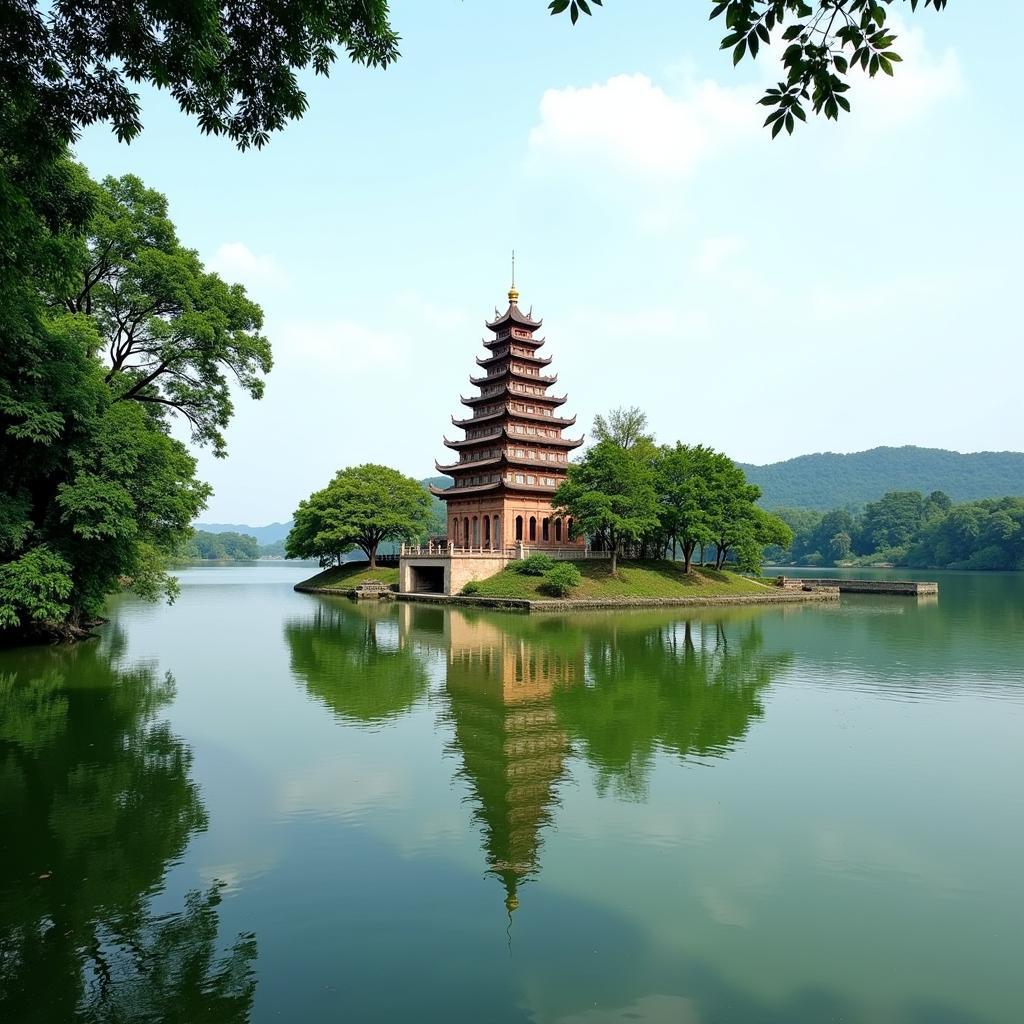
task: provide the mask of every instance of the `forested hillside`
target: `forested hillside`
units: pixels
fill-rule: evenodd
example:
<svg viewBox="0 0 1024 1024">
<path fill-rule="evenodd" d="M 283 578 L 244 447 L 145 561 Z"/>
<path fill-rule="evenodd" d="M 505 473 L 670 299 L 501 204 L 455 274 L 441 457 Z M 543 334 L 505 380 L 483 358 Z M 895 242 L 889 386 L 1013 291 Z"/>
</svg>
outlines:
<svg viewBox="0 0 1024 1024">
<path fill-rule="evenodd" d="M 807 455 L 765 466 L 742 465 L 748 480 L 763 488 L 762 504 L 768 508 L 811 508 L 821 510 L 862 506 L 891 491 L 919 491 L 925 494 L 941 489 L 956 503 L 1014 495 L 1024 495 L 1024 452 L 989 452 L 965 454 L 945 450 L 907 447 L 883 447 L 852 454 L 821 453 Z"/>
</svg>

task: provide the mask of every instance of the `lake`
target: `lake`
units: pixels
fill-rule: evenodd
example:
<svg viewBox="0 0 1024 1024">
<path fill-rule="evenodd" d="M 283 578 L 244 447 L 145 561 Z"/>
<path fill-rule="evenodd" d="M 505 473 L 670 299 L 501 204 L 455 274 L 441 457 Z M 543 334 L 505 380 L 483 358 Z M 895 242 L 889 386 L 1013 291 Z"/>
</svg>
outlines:
<svg viewBox="0 0 1024 1024">
<path fill-rule="evenodd" d="M 309 568 L 277 565 L 185 569 L 174 607 L 117 599 L 100 639 L 75 646 L 0 652 L 0 1021 L 364 1022 L 639 1022 L 777 1024 L 994 1024 L 1021 1020 L 1024 977 L 1024 576 L 938 573 L 940 598 L 844 597 L 838 605 L 523 616 L 402 604 L 361 604 L 292 592 Z"/>
</svg>

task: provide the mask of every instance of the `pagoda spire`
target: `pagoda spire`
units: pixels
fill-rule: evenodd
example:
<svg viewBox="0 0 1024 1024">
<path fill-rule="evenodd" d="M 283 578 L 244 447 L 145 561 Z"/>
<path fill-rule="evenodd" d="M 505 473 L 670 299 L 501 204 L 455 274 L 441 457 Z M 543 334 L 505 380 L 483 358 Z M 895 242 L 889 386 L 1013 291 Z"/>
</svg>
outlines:
<svg viewBox="0 0 1024 1024">
<path fill-rule="evenodd" d="M 515 282 L 515 251 L 513 248 L 511 261 L 512 271 L 511 286 L 508 292 L 508 298 L 510 305 L 516 305 L 518 301 L 519 295 Z"/>
</svg>

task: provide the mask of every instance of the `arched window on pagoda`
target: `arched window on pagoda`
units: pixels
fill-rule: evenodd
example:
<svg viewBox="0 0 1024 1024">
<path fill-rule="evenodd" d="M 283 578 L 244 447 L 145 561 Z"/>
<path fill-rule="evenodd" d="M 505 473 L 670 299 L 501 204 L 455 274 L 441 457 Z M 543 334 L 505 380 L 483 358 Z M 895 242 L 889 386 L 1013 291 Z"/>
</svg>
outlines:
<svg viewBox="0 0 1024 1024">
<path fill-rule="evenodd" d="M 470 542 L 470 527 L 469 518 L 465 517 L 463 521 L 463 526 L 462 545 L 468 547 Z"/>
<path fill-rule="evenodd" d="M 542 521 L 542 540 L 547 543 L 550 539 L 550 519 L 546 516 Z"/>
<path fill-rule="evenodd" d="M 523 541 L 523 518 L 521 515 L 516 517 L 515 524 L 515 537 L 516 541 Z"/>
<path fill-rule="evenodd" d="M 555 521 L 555 538 L 557 542 L 562 542 L 562 519 L 558 517 Z"/>
<path fill-rule="evenodd" d="M 567 520 L 567 527 L 568 537 L 571 539 L 573 536 L 573 521 L 570 516 Z"/>
<path fill-rule="evenodd" d="M 497 547 L 500 549 L 503 545 L 501 529 L 501 517 L 496 515 L 492 517 L 492 547 Z"/>
<path fill-rule="evenodd" d="M 537 524 L 536 517 L 531 516 L 529 522 L 529 540 L 532 542 L 536 541 L 537 537 Z"/>
<path fill-rule="evenodd" d="M 485 545 L 489 546 L 491 539 L 491 532 L 490 517 L 486 514 L 483 518 L 483 540 Z"/>
</svg>

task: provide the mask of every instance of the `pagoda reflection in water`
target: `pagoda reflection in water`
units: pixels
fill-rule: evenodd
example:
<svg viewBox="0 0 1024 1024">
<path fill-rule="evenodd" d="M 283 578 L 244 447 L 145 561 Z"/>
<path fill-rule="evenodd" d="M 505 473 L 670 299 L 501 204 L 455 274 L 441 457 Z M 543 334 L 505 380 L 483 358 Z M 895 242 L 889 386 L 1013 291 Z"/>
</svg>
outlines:
<svg viewBox="0 0 1024 1024">
<path fill-rule="evenodd" d="M 561 785 L 581 762 L 593 770 L 598 791 L 629 800 L 646 801 L 647 781 L 659 756 L 713 759 L 727 756 L 762 714 L 761 692 L 791 660 L 791 653 L 765 649 L 762 609 L 738 609 L 682 619 L 664 612 L 562 616 L 500 616 L 448 607 L 405 604 L 372 607 L 332 603 L 322 614 L 286 629 L 294 668 L 311 691 L 347 723 L 367 727 L 407 713 L 428 694 L 428 662 L 443 675 L 442 722 L 452 728 L 446 751 L 456 757 L 482 841 L 487 871 L 501 881 L 510 913 L 518 906 L 521 885 L 538 874 L 545 830 L 554 823 Z M 798 607 L 771 613 L 773 619 L 801 613 Z"/>
<path fill-rule="evenodd" d="M 451 750 L 463 760 L 459 775 L 466 781 L 476 806 L 474 816 L 481 830 L 489 873 L 500 879 L 506 892 L 506 906 L 510 912 L 518 906 L 519 885 L 538 872 L 543 829 L 552 822 L 552 809 L 558 805 L 558 786 L 564 776 L 569 744 L 551 700 L 553 690 L 582 681 L 583 655 L 556 650 L 505 632 L 495 620 L 473 619 L 455 610 L 449 614 L 449 645 L 447 675 L 448 717 L 455 732 Z"/>
</svg>

